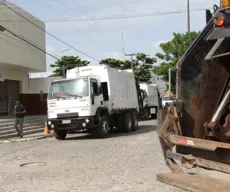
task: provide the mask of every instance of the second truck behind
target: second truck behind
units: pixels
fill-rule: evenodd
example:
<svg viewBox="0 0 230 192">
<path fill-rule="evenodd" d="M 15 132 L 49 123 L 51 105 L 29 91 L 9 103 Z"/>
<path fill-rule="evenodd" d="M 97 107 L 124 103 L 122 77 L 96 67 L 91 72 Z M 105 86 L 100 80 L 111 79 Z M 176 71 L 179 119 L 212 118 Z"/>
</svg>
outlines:
<svg viewBox="0 0 230 192">
<path fill-rule="evenodd" d="M 160 98 L 158 89 L 156 84 L 152 84 L 142 83 L 140 84 L 140 88 L 143 92 L 143 105 L 146 110 L 147 110 L 147 114 L 148 118 L 150 115 L 152 118 L 156 117 L 158 111 L 160 107 Z"/>
</svg>

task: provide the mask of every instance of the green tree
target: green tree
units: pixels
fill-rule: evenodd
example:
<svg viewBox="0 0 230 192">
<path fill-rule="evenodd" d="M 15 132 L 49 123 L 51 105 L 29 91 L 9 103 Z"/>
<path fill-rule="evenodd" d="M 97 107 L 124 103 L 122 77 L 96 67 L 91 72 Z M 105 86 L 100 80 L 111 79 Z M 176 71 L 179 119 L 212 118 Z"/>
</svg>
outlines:
<svg viewBox="0 0 230 192">
<path fill-rule="evenodd" d="M 124 70 L 130 69 L 132 68 L 132 64 L 133 62 L 133 68 L 136 79 L 141 82 L 145 82 L 150 83 L 151 77 L 151 70 L 153 66 L 156 62 L 156 58 L 148 57 L 146 54 L 142 53 L 138 53 L 135 58 L 131 63 L 131 61 L 127 60 L 123 61 L 111 58 L 108 58 L 100 61 L 100 64 L 106 65 L 112 68 Z"/>
<path fill-rule="evenodd" d="M 158 75 L 162 75 L 162 80 L 167 81 L 169 80 L 169 77 L 168 72 L 170 68 L 173 68 L 171 82 L 172 80 L 172 91 L 176 92 L 175 91 L 176 79 L 176 65 L 179 60 L 184 54 L 191 44 L 195 39 L 198 36 L 199 32 L 198 32 L 192 31 L 194 32 L 180 33 L 173 33 L 173 37 L 172 40 L 165 43 L 160 43 L 160 48 L 162 49 L 163 53 L 158 53 L 155 55 L 159 63 L 159 66 L 157 66 L 153 67 L 153 72 Z"/>
<path fill-rule="evenodd" d="M 49 65 L 53 68 L 55 68 L 55 70 L 54 70 L 52 75 L 50 76 L 53 77 L 62 76 L 66 74 L 66 72 L 68 69 L 72 69 L 76 67 L 87 66 L 90 62 L 85 60 L 81 60 L 77 55 L 77 57 L 73 56 L 63 56 L 54 63 L 56 64 L 53 64 Z"/>
</svg>

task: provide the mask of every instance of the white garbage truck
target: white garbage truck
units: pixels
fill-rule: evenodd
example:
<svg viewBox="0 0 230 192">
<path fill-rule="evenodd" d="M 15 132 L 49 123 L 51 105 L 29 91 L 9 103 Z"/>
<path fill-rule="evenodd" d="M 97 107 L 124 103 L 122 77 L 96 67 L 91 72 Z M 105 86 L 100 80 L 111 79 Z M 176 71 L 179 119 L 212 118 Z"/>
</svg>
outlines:
<svg viewBox="0 0 230 192">
<path fill-rule="evenodd" d="M 158 111 L 160 107 L 160 97 L 157 85 L 155 84 L 140 83 L 140 89 L 142 90 L 143 96 L 143 104 L 144 108 L 148 111 L 146 113 L 149 118 L 151 116 L 152 118 L 156 117 Z"/>
<path fill-rule="evenodd" d="M 137 91 L 134 74 L 130 72 L 118 70 L 103 65 L 99 66 L 88 66 L 75 68 L 67 71 L 66 79 L 56 80 L 51 82 L 49 88 L 47 101 L 48 115 L 47 125 L 49 130 L 54 130 L 55 139 L 61 140 L 65 139 L 68 134 L 76 133 L 80 131 L 97 134 L 98 137 L 103 138 L 107 137 L 111 129 L 116 128 L 122 129 L 125 132 L 130 132 L 138 129 L 138 115 L 139 109 Z"/>
</svg>

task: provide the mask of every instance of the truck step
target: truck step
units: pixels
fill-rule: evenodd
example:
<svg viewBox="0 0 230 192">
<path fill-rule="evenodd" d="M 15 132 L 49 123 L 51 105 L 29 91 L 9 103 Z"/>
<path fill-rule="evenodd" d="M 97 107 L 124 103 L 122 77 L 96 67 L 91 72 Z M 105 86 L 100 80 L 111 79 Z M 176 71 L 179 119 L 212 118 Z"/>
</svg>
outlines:
<svg viewBox="0 0 230 192">
<path fill-rule="evenodd" d="M 230 182 L 225 181 L 206 176 L 196 174 L 190 175 L 192 174 L 181 173 L 175 174 L 177 173 L 167 173 L 165 174 L 158 174 L 157 177 L 157 181 L 158 181 L 177 187 L 188 191 L 195 192 L 229 192 L 230 190 Z"/>
</svg>

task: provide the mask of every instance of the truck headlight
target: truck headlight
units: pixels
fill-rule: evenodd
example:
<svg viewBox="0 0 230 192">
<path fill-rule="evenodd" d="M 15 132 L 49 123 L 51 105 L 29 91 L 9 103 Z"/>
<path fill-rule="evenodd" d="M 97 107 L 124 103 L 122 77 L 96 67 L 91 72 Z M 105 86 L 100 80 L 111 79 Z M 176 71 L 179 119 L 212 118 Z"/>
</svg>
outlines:
<svg viewBox="0 0 230 192">
<path fill-rule="evenodd" d="M 87 122 L 85 123 L 89 123 L 89 119 L 84 120 Z"/>
<path fill-rule="evenodd" d="M 48 121 L 48 125 L 51 125 L 51 121 Z"/>
</svg>

